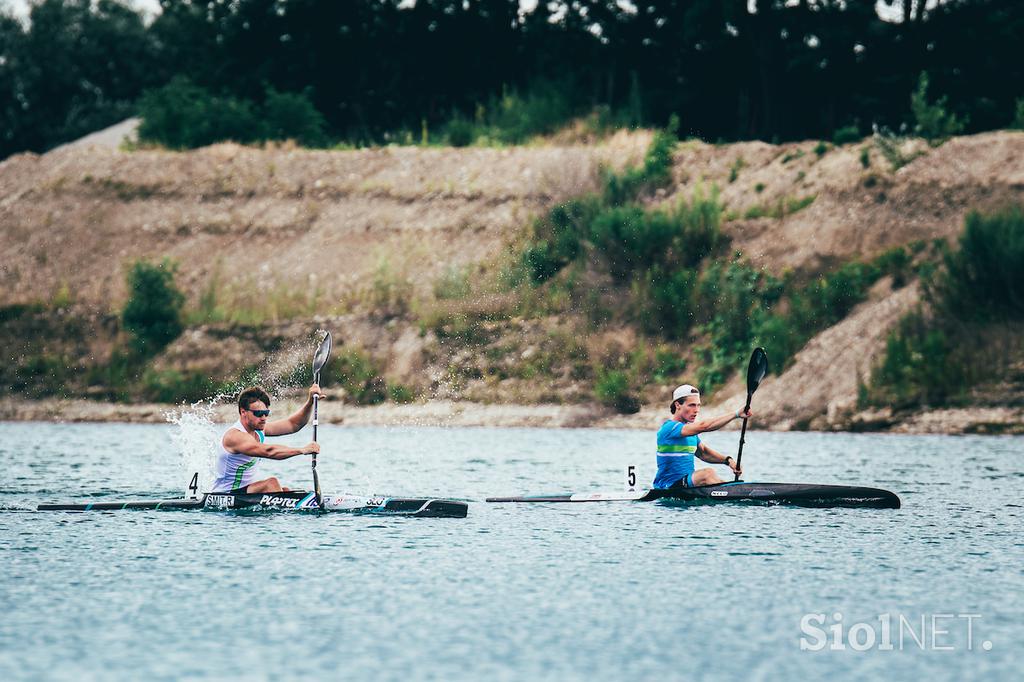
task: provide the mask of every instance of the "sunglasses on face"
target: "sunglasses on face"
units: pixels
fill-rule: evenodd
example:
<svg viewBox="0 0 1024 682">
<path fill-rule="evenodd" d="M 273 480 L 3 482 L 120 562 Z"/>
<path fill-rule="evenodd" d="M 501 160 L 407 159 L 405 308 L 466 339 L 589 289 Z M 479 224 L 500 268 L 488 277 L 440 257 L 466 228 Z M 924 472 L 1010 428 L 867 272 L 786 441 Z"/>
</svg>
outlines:
<svg viewBox="0 0 1024 682">
<path fill-rule="evenodd" d="M 256 417 L 260 418 L 269 416 L 271 411 L 269 409 L 255 410 L 248 410 Z"/>
</svg>

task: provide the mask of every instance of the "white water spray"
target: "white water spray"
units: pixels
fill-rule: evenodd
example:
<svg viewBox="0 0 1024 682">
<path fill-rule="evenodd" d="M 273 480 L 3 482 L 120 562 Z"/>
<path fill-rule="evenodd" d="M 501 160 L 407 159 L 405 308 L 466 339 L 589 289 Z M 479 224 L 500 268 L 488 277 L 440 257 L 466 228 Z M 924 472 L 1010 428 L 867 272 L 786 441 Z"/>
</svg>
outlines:
<svg viewBox="0 0 1024 682">
<path fill-rule="evenodd" d="M 219 422 L 217 403 L 221 396 L 217 396 L 209 401 L 201 401 L 180 409 L 165 413 L 166 420 L 178 428 L 170 435 L 179 455 L 180 479 L 181 490 L 185 490 L 191 481 L 194 474 L 198 473 L 197 487 L 199 493 L 209 491 L 215 479 L 214 465 L 220 433 L 224 427 Z M 193 491 L 186 491 L 186 495 L 190 495 Z"/>
</svg>

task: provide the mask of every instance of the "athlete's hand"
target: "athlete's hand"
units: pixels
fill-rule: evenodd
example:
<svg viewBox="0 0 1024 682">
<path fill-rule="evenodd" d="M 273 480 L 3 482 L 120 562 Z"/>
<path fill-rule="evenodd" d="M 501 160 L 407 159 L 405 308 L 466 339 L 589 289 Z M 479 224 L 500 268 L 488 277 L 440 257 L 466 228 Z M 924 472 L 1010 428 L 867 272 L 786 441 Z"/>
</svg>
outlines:
<svg viewBox="0 0 1024 682">
<path fill-rule="evenodd" d="M 303 454 L 311 454 L 320 452 L 320 447 L 319 443 L 315 442 L 311 442 L 302 447 Z"/>
<path fill-rule="evenodd" d="M 729 467 L 735 475 L 742 475 L 742 469 L 739 465 L 735 458 L 731 458 L 729 462 Z"/>
<path fill-rule="evenodd" d="M 748 419 L 753 416 L 752 411 L 748 408 L 740 408 L 735 414 L 737 418 L 744 419 Z"/>
<path fill-rule="evenodd" d="M 325 397 L 317 383 L 311 385 L 308 391 L 308 400 L 311 404 L 316 395 L 319 399 L 323 399 Z"/>
</svg>

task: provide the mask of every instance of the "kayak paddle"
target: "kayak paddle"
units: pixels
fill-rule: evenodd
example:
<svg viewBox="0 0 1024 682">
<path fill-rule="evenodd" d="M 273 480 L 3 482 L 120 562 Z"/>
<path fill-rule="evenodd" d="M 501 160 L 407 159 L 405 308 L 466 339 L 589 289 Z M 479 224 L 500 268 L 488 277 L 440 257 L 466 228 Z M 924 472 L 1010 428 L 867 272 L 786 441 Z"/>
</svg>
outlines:
<svg viewBox="0 0 1024 682">
<path fill-rule="evenodd" d="M 320 384 L 320 372 L 329 359 L 332 347 L 332 336 L 327 330 L 314 355 L 312 366 L 314 383 Z M 312 457 L 312 468 L 315 496 L 318 508 L 322 509 L 322 495 L 317 470 L 317 453 L 313 452 Z M 313 437 L 313 441 L 317 442 L 318 412 L 318 394 L 314 394 Z"/>
<path fill-rule="evenodd" d="M 755 392 L 766 373 L 767 369 L 767 357 L 763 348 L 759 347 L 753 351 L 748 365 L 747 378 L 747 398 L 744 413 L 750 408 L 753 393 Z M 737 458 L 737 468 L 741 468 L 742 451 L 745 440 L 745 433 L 747 426 L 748 419 L 744 416 L 741 432 L 741 436 Z M 735 481 L 739 481 L 739 474 L 736 474 Z"/>
</svg>

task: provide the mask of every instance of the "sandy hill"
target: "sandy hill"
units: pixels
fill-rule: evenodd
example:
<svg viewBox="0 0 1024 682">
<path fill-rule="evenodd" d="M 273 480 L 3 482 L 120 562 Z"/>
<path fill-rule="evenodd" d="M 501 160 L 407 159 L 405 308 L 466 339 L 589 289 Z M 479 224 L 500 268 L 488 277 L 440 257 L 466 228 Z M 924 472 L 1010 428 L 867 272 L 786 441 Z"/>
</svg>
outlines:
<svg viewBox="0 0 1024 682">
<path fill-rule="evenodd" d="M 0 162 L 0 230 L 5 248 L 0 270 L 0 305 L 51 300 L 63 290 L 79 305 L 105 312 L 117 311 L 125 298 L 125 265 L 140 257 L 171 257 L 179 263 L 179 282 L 193 304 L 212 287 L 223 297 L 257 302 L 270 291 L 313 292 L 312 306 L 321 314 L 344 314 L 347 297 L 367 288 L 382 271 L 401 274 L 423 295 L 450 268 L 493 263 L 520 237 L 531 218 L 559 200 L 597 189 L 601 165 L 618 168 L 641 161 L 651 135 L 625 132 L 595 145 L 543 145 L 502 149 L 383 148 L 346 151 L 315 151 L 284 147 L 260 149 L 223 144 L 191 152 L 121 151 L 108 146 L 70 145 L 44 155 L 22 154 Z M 997 132 L 952 139 L 936 149 L 912 142 L 902 150 L 911 161 L 895 171 L 871 141 L 824 150 L 815 141 L 777 145 L 756 142 L 725 145 L 682 142 L 675 157 L 673 186 L 659 192 L 653 203 L 670 203 L 716 184 L 731 219 L 723 226 L 735 249 L 767 270 L 818 268 L 920 239 L 953 238 L 961 231 L 965 214 L 1024 200 L 1024 132 Z M 891 324 L 918 299 L 915 286 L 895 291 L 881 285 L 846 321 L 810 342 L 789 373 L 765 384 L 761 411 L 775 427 L 828 426 L 855 401 L 856 380 L 878 355 Z M 431 350 L 402 329 L 376 328 L 366 320 L 350 322 L 365 345 L 376 344 L 398 373 L 420 371 L 427 360 L 409 359 Z M 812 199 L 813 203 L 791 215 L 745 219 L 751 209 Z M 167 352 L 178 357 L 201 346 L 200 330 Z M 252 349 L 243 344 L 235 350 L 240 358 Z M 722 394 L 742 392 L 736 384 Z"/>
</svg>

